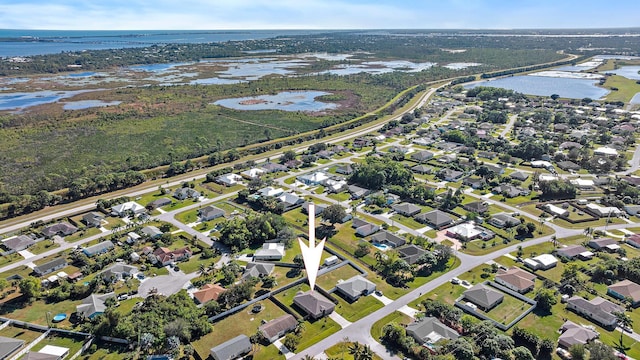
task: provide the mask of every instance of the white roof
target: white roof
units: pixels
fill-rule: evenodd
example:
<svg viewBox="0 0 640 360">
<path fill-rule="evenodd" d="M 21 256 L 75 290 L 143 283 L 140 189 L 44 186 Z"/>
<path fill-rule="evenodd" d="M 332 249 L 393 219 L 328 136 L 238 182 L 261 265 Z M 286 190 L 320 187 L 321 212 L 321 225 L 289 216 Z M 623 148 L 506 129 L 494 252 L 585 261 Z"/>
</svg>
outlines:
<svg viewBox="0 0 640 360">
<path fill-rule="evenodd" d="M 64 356 L 69 352 L 69 348 L 51 345 L 47 345 L 37 352 L 41 353 L 58 356 L 62 358 Z"/>
<path fill-rule="evenodd" d="M 618 155 L 618 151 L 615 149 L 606 146 L 595 149 L 594 152 L 595 154 L 614 155 Z"/>
<path fill-rule="evenodd" d="M 137 213 L 144 210 L 145 208 L 141 205 L 135 202 L 131 201 L 132 202 L 127 202 L 117 205 L 112 208 L 113 211 L 118 213 L 122 213 L 128 210 L 132 211 L 133 213 Z"/>
<path fill-rule="evenodd" d="M 447 230 L 448 231 L 462 237 L 467 238 L 471 238 L 476 236 L 480 234 L 482 232 L 478 229 L 477 229 L 474 223 L 471 223 L 467 222 L 469 223 L 464 223 L 453 227 Z"/>
<path fill-rule="evenodd" d="M 67 272 L 61 271 L 56 274 L 59 278 L 67 278 L 68 276 Z"/>
<path fill-rule="evenodd" d="M 539 263 L 529 258 L 527 258 L 523 260 L 523 262 L 524 264 L 530 266 L 528 267 L 538 268 L 536 267 L 540 264 Z"/>
<path fill-rule="evenodd" d="M 56 275 L 52 275 L 47 278 L 47 280 L 50 282 L 55 282 L 60 278 Z"/>
<path fill-rule="evenodd" d="M 531 166 L 534 167 L 544 167 L 544 168 L 548 167 L 552 167 L 552 165 L 550 162 L 541 160 L 534 160 L 536 161 L 531 161 Z"/>
<path fill-rule="evenodd" d="M 558 180 L 558 177 L 554 175 L 546 174 L 540 174 L 538 180 L 541 181 L 549 181 Z"/>
<path fill-rule="evenodd" d="M 590 186 L 594 186 L 594 181 L 590 179 L 574 179 L 570 181 L 573 184 L 579 186 L 585 186 L 583 187 Z"/>
<path fill-rule="evenodd" d="M 568 211 L 552 204 L 547 204 L 546 207 L 549 211 L 555 214 L 559 215 L 563 214 L 567 212 Z"/>
<path fill-rule="evenodd" d="M 257 192 L 262 196 L 276 196 L 284 192 L 284 190 L 280 188 L 266 187 L 261 189 Z"/>
<path fill-rule="evenodd" d="M 586 258 L 591 257 L 593 257 L 595 254 L 593 252 L 589 251 L 585 251 L 579 254 L 579 255 Z"/>
<path fill-rule="evenodd" d="M 621 210 L 616 207 L 605 207 L 595 203 L 590 203 L 586 205 L 586 207 L 601 214 L 620 214 Z"/>
<path fill-rule="evenodd" d="M 126 235 L 130 238 L 134 240 L 140 239 L 141 237 L 140 235 L 134 232 L 130 232 Z"/>
<path fill-rule="evenodd" d="M 265 170 L 258 168 L 253 168 L 242 172 L 241 174 L 242 174 L 248 177 L 253 178 L 261 175 L 265 173 Z"/>
<path fill-rule="evenodd" d="M 544 266 L 548 266 L 557 263 L 558 260 L 552 255 L 550 254 L 543 254 L 533 258 L 533 260 L 543 265 Z"/>
<path fill-rule="evenodd" d="M 608 244 L 610 245 L 606 245 L 605 247 L 611 250 L 619 250 L 620 248 L 621 247 L 617 244 Z"/>
</svg>

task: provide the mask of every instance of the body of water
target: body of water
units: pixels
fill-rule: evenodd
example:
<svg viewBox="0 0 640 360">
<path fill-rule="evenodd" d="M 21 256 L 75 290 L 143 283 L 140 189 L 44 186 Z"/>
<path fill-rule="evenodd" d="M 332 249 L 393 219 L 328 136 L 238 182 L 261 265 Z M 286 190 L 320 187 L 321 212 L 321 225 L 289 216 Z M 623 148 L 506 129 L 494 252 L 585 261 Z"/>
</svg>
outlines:
<svg viewBox="0 0 640 360">
<path fill-rule="evenodd" d="M 65 110 L 78 110 L 96 107 L 103 107 L 119 105 L 122 101 L 108 101 L 110 102 L 99 100 L 83 100 L 79 101 L 68 102 L 64 103 L 63 108 Z"/>
<path fill-rule="evenodd" d="M 44 104 L 53 103 L 61 99 L 68 98 L 87 91 L 85 90 L 79 90 L 77 91 L 42 91 L 0 94 L 0 110 L 21 110 L 30 107 Z"/>
<path fill-rule="evenodd" d="M 606 73 L 611 73 L 625 77 L 629 79 L 638 80 L 640 80 L 640 74 L 638 73 L 640 70 L 640 66 L 624 66 L 620 68 L 613 70 L 607 70 Z"/>
<path fill-rule="evenodd" d="M 495 87 L 508 89 L 525 94 L 540 96 L 549 96 L 556 93 L 562 97 L 580 99 L 584 98 L 599 99 L 608 94 L 608 90 L 596 86 L 597 80 L 540 76 L 526 76 L 516 76 L 492 80 L 481 81 L 466 85 L 465 88 L 473 88 L 479 86 Z"/>
<path fill-rule="evenodd" d="M 634 95 L 630 101 L 631 104 L 640 104 L 640 92 Z"/>
<path fill-rule="evenodd" d="M 264 95 L 251 97 L 233 98 L 218 100 L 213 104 L 237 110 L 269 110 L 298 111 L 311 112 L 329 110 L 338 107 L 333 103 L 327 103 L 315 100 L 317 97 L 330 94 L 322 91 L 290 91 L 285 92 L 281 92 L 275 95 Z"/>
<path fill-rule="evenodd" d="M 0 57 L 14 57 L 60 53 L 61 52 L 140 47 L 150 46 L 156 44 L 185 43 L 203 43 L 247 40 L 272 38 L 280 36 L 291 36 L 331 32 L 326 30 L 271 30 L 205 31 L 168 31 L 164 30 L 154 31 L 73 31 L 38 30 L 0 30 Z"/>
</svg>

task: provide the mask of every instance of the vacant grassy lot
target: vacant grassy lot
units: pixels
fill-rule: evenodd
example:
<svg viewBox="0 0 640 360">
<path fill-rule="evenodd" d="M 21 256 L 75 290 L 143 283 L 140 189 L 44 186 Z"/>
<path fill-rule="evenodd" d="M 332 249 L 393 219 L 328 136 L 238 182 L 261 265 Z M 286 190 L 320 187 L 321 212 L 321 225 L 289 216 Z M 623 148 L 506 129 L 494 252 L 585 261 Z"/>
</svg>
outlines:
<svg viewBox="0 0 640 360">
<path fill-rule="evenodd" d="M 413 320 L 407 315 L 398 311 L 396 311 L 382 318 L 375 323 L 374 324 L 371 329 L 371 334 L 374 339 L 380 339 L 382 333 L 382 329 L 385 325 L 393 323 L 401 324 L 405 325 L 410 323 Z"/>
<path fill-rule="evenodd" d="M 604 86 L 609 89 L 613 91 L 605 97 L 607 101 L 620 101 L 628 103 L 631 99 L 636 93 L 640 92 L 640 84 L 636 84 L 636 80 L 630 79 L 617 75 L 608 76 Z M 617 88 L 619 90 L 613 90 L 613 88 Z"/>
<path fill-rule="evenodd" d="M 356 301 L 351 303 L 347 301 L 337 293 L 334 293 L 334 297 L 338 298 L 339 304 L 336 306 L 335 311 L 349 321 L 354 322 L 376 311 L 384 306 L 383 303 L 372 296 L 362 296 Z"/>
</svg>

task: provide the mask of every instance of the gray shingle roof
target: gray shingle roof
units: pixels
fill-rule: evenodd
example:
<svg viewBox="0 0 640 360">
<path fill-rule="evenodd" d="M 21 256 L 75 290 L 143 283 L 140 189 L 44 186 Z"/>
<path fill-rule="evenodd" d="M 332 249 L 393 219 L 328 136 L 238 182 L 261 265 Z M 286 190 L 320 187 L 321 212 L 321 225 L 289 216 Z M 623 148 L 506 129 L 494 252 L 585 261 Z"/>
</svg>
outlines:
<svg viewBox="0 0 640 360">
<path fill-rule="evenodd" d="M 448 214 L 440 210 L 434 210 L 429 212 L 417 215 L 416 220 L 434 225 L 435 227 L 439 227 L 447 225 L 453 222 L 453 218 Z"/>
<path fill-rule="evenodd" d="M 463 293 L 465 299 L 469 300 L 473 303 L 486 309 L 491 307 L 501 300 L 504 296 L 503 294 L 483 284 L 477 284 Z"/>
<path fill-rule="evenodd" d="M 234 338 L 217 346 L 210 349 L 210 353 L 212 357 L 216 360 L 229 360 L 234 359 L 238 357 L 243 354 L 247 353 L 252 350 L 252 346 L 250 340 L 246 335 L 239 335 Z"/>
<path fill-rule="evenodd" d="M 439 338 L 444 338 L 454 340 L 458 338 L 459 334 L 454 330 L 443 324 L 437 319 L 433 317 L 427 317 L 419 321 L 415 321 L 406 326 L 406 332 L 420 343 L 430 342 Z"/>
<path fill-rule="evenodd" d="M 353 277 L 336 285 L 336 287 L 339 291 L 352 298 L 357 298 L 364 293 L 370 293 L 376 290 L 376 285 L 370 281 L 359 275 Z"/>
<path fill-rule="evenodd" d="M 9 355 L 24 345 L 24 340 L 22 340 L 0 336 L 0 359 L 5 359 Z"/>
</svg>

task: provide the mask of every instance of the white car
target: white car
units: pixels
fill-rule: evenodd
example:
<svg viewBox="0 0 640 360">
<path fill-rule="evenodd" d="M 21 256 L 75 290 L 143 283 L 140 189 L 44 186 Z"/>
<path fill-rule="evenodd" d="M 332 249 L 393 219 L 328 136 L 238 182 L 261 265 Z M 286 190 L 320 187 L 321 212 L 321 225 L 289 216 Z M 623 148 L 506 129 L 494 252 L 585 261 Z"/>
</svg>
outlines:
<svg viewBox="0 0 640 360">
<path fill-rule="evenodd" d="M 454 277 L 451 279 L 451 283 L 454 284 L 460 284 L 461 280 L 456 277 Z"/>
</svg>

